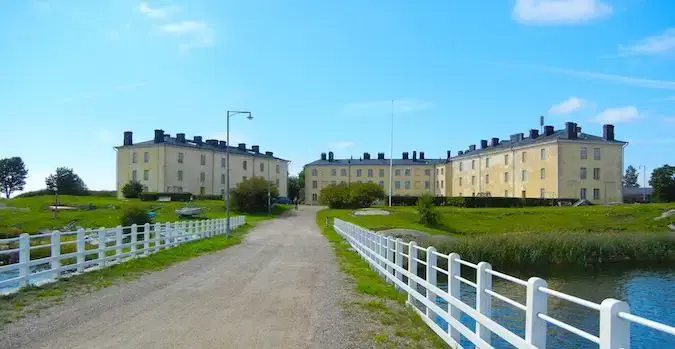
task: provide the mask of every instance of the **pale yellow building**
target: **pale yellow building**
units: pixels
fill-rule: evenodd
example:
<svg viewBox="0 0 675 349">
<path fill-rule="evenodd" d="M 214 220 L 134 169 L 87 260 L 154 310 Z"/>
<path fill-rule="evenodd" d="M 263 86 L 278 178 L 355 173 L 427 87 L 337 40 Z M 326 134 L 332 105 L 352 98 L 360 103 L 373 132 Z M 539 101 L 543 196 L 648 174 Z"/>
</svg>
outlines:
<svg viewBox="0 0 675 349">
<path fill-rule="evenodd" d="M 595 203 L 621 202 L 622 198 L 621 180 L 623 172 L 623 150 L 627 143 L 615 140 L 613 125 L 603 125 L 603 136 L 596 136 L 582 132 L 575 122 L 567 122 L 563 130 L 554 130 L 553 126 L 545 126 L 541 135 L 538 130 L 530 130 L 527 137 L 522 133 L 512 134 L 508 140 L 497 138 L 481 141 L 479 147 L 473 145 L 451 157 L 448 151 L 445 159 L 435 160 L 406 159 L 405 152 L 403 159 L 394 159 L 394 171 L 404 171 L 406 167 L 412 170 L 411 176 L 394 177 L 396 182 L 409 181 L 413 187 L 408 190 L 394 189 L 393 195 L 418 195 L 425 191 L 441 196 L 475 196 L 549 198 L 583 198 Z M 380 152 L 381 162 L 365 159 L 354 160 L 326 159 L 322 153 L 322 159 L 306 165 L 306 200 L 311 203 L 318 202 L 319 189 L 333 182 L 362 180 L 353 176 L 334 176 L 334 173 L 353 173 L 355 168 L 364 173 L 381 173 L 379 169 L 385 169 L 384 176 L 366 179 L 380 183 L 388 193 L 388 161 Z M 428 178 L 416 176 L 415 168 L 421 173 L 429 173 Z M 426 183 L 417 185 L 411 183 Z"/>
<path fill-rule="evenodd" d="M 144 184 L 147 192 L 188 192 L 198 195 L 224 195 L 226 186 L 226 142 L 213 139 L 209 139 L 204 142 L 200 136 L 195 136 L 192 140 L 186 139 L 184 133 L 179 133 L 173 138 L 162 130 L 155 130 L 154 140 L 133 143 L 133 133 L 129 131 L 124 133 L 123 145 L 116 147 L 117 155 L 117 185 L 118 197 L 122 197 L 121 188 L 132 179 Z M 230 146 L 230 187 L 233 188 L 244 179 L 252 177 L 262 177 L 276 184 L 282 197 L 287 195 L 288 161 L 274 156 L 272 152 L 261 153 L 259 146 L 255 145 L 248 149 L 243 142 L 234 147 Z"/>
</svg>

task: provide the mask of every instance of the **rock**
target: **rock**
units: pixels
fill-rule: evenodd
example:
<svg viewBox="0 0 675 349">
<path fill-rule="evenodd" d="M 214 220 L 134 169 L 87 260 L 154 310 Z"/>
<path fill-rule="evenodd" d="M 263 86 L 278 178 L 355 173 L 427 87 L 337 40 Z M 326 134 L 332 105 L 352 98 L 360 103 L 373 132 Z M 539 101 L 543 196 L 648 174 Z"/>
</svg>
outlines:
<svg viewBox="0 0 675 349">
<path fill-rule="evenodd" d="M 654 220 L 660 220 L 668 218 L 675 216 L 675 209 L 671 209 L 663 213 L 659 216 L 654 218 Z"/>
</svg>

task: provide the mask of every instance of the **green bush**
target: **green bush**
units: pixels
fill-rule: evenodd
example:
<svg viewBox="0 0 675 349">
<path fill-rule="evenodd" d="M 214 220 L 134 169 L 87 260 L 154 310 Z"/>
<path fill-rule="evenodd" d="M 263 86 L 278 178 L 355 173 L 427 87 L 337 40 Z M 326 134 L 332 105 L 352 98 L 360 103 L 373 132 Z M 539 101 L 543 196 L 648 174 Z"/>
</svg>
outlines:
<svg viewBox="0 0 675 349">
<path fill-rule="evenodd" d="M 325 187 L 321 189 L 319 197 L 321 204 L 329 206 L 331 208 L 339 209 L 344 208 L 348 208 L 352 205 L 349 186 L 345 182 L 340 184 L 332 184 Z"/>
<path fill-rule="evenodd" d="M 268 208 L 268 191 L 269 189 L 271 198 L 276 198 L 279 194 L 278 188 L 272 183 L 267 181 L 262 177 L 252 177 L 238 183 L 235 189 L 231 191 L 232 206 L 240 212 L 254 213 L 255 212 L 265 212 Z"/>
<path fill-rule="evenodd" d="M 137 232 L 140 233 L 144 232 L 144 224 L 148 223 L 152 224 L 153 223 L 151 218 L 148 214 L 147 210 L 137 206 L 133 206 L 126 208 L 122 215 L 120 223 L 124 227 L 128 227 L 134 224 L 138 225 Z M 128 228 L 124 228 L 123 231 L 124 234 L 130 234 L 132 229 Z M 130 236 L 125 236 L 123 243 L 127 243 L 130 242 L 131 238 Z M 139 241 L 143 240 L 143 234 L 138 234 L 137 239 Z"/>
<path fill-rule="evenodd" d="M 525 207 L 546 206 L 571 205 L 579 199 L 571 198 L 532 198 L 504 197 L 481 197 L 477 196 L 463 197 L 446 197 L 438 196 L 433 198 L 434 204 L 438 206 L 449 206 L 471 208 L 504 207 Z M 419 197 L 413 196 L 392 196 L 392 205 L 397 206 L 411 206 L 417 203 Z"/>
<path fill-rule="evenodd" d="M 126 198 L 138 198 L 139 196 L 143 191 L 143 186 L 140 182 L 132 180 L 123 186 L 122 191 L 123 196 Z"/>
<path fill-rule="evenodd" d="M 168 193 L 148 192 L 144 192 L 139 194 L 140 201 L 157 201 L 160 196 L 167 196 L 171 198 L 171 201 L 176 201 L 187 202 L 192 198 L 192 194 L 183 192 L 181 193 Z"/>
<path fill-rule="evenodd" d="M 329 185 L 323 188 L 320 193 L 320 202 L 332 208 L 362 208 L 369 207 L 377 201 L 383 199 L 385 196 L 384 190 L 378 185 L 374 183 L 354 183 L 350 184 L 342 183 L 341 184 Z"/>
<path fill-rule="evenodd" d="M 434 204 L 434 197 L 429 193 L 425 193 L 419 197 L 417 204 L 417 209 L 419 217 L 419 222 L 427 226 L 437 226 L 440 222 L 440 215 L 436 208 Z"/>
</svg>

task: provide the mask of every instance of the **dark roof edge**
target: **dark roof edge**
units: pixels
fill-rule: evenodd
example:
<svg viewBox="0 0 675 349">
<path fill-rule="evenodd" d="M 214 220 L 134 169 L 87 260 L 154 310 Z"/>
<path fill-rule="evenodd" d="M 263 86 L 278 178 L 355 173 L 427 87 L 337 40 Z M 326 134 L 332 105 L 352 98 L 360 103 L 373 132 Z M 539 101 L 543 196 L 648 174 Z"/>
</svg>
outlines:
<svg viewBox="0 0 675 349">
<path fill-rule="evenodd" d="M 158 145 L 181 147 L 193 149 L 197 149 L 213 151 L 217 152 L 226 153 L 225 149 L 213 148 L 207 145 L 201 147 L 186 145 L 175 144 L 163 142 L 159 143 L 153 143 L 143 144 L 143 142 L 130 145 L 113 146 L 115 149 L 128 148 L 139 148 Z M 245 152 L 237 147 L 229 147 L 229 149 L 234 150 L 229 153 L 233 154 L 246 155 L 256 157 L 270 158 L 286 162 L 290 162 L 292 161 L 281 158 L 273 156 L 269 156 L 263 153 L 251 153 L 249 148 Z"/>
</svg>

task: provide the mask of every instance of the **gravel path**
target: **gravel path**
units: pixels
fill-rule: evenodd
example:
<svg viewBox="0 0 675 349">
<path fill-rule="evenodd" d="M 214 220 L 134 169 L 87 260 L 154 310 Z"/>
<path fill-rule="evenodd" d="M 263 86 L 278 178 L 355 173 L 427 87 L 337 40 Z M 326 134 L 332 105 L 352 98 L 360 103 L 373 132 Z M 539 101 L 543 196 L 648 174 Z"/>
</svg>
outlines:
<svg viewBox="0 0 675 349">
<path fill-rule="evenodd" d="M 361 348 L 364 344 L 358 342 L 360 325 L 340 305 L 349 299 L 351 293 L 344 275 L 338 270 L 334 255 L 328 243 L 320 233 L 315 222 L 316 208 L 302 207 L 299 211 L 282 218 L 260 223 L 248 235 L 243 244 L 177 264 L 165 270 L 145 275 L 136 281 L 106 288 L 76 299 L 70 299 L 43 312 L 42 316 L 23 319 L 0 330 L 0 348 Z"/>
</svg>

